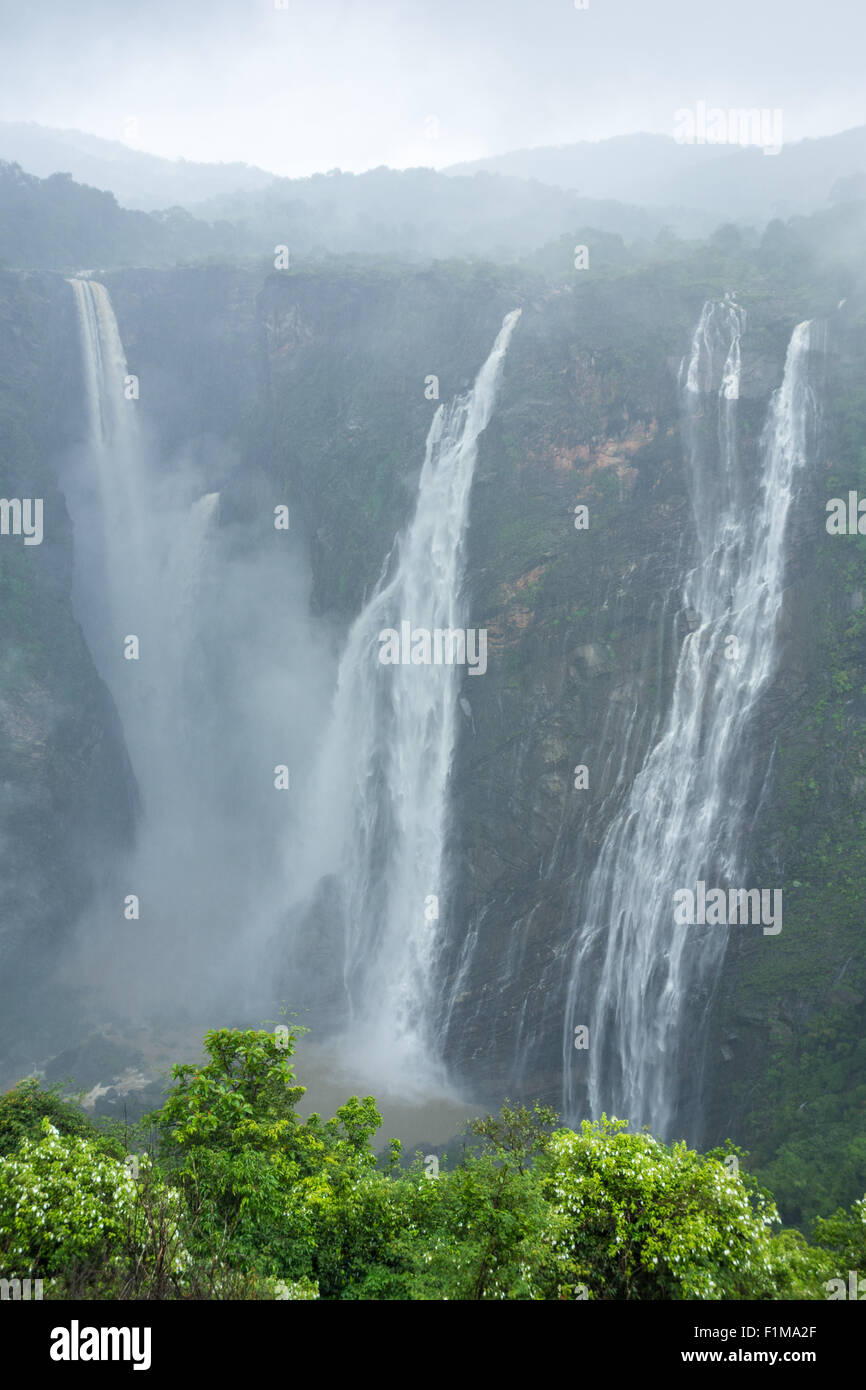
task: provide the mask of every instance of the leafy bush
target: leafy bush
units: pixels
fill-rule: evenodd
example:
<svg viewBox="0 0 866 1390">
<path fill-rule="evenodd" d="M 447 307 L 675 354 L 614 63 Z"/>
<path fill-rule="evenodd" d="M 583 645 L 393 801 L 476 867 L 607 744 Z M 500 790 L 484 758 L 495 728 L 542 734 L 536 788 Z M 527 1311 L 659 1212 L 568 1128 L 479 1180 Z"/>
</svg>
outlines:
<svg viewBox="0 0 866 1390">
<path fill-rule="evenodd" d="M 681 1143 L 667 1146 L 645 1132 L 629 1135 L 625 1121 L 584 1122 L 579 1133 L 559 1127 L 553 1110 L 505 1103 L 500 1115 L 475 1120 L 458 1166 L 431 1175 L 420 1158 L 401 1170 L 399 1141 L 392 1140 L 389 1164 L 378 1169 L 371 1141 L 382 1121 L 372 1097 L 351 1097 L 330 1120 L 299 1118 L 295 1108 L 303 1092 L 291 1066 L 295 1037 L 254 1030 L 217 1030 L 205 1036 L 206 1062 L 174 1068 L 175 1087 L 153 1120 L 162 1143 L 155 1159 L 139 1156 L 135 1176 L 106 1145 L 120 1148 L 56 1095 L 24 1082 L 0 1103 L 0 1132 L 9 1151 L 0 1161 L 0 1264 L 6 1277 L 47 1277 L 54 1298 L 350 1300 L 774 1299 L 826 1297 L 825 1283 L 843 1268 L 866 1267 L 866 1199 L 817 1225 L 821 1247 L 810 1246 L 798 1231 L 781 1231 L 775 1202 L 740 1166 L 735 1150 L 699 1154 Z M 51 1121 L 45 1109 L 67 1125 L 67 1134 Z"/>
<path fill-rule="evenodd" d="M 721 1154 L 699 1155 L 680 1142 L 668 1147 L 647 1133 L 625 1134 L 626 1122 L 603 1116 L 599 1123 L 584 1122 L 579 1134 L 564 1129 L 552 1137 L 549 1150 L 550 1164 L 542 1182 L 553 1212 L 563 1220 L 553 1240 L 565 1292 L 570 1293 L 576 1284 L 586 1284 L 589 1297 L 613 1299 L 770 1299 L 821 1295 L 822 1252 L 805 1253 L 809 1247 L 792 1232 L 775 1239 L 771 1227 L 780 1223 L 774 1202 L 739 1170 L 738 1162 L 726 1166 Z"/>
<path fill-rule="evenodd" d="M 135 1178 L 126 1166 L 102 1151 L 99 1144 L 81 1136 L 62 1136 L 46 1117 L 41 1123 L 41 1138 L 22 1140 L 15 1153 L 0 1159 L 0 1262 L 20 1277 L 62 1275 L 78 1264 L 110 1263 L 131 1238 L 144 1256 L 154 1229 L 139 1200 Z M 166 1191 L 162 1225 L 167 1226 L 174 1246 L 172 1264 L 176 1270 L 185 1258 L 176 1240 L 179 1194 Z M 140 1160 L 146 1171 L 150 1163 L 146 1157 Z M 164 1190 L 161 1180 L 153 1181 Z"/>
</svg>

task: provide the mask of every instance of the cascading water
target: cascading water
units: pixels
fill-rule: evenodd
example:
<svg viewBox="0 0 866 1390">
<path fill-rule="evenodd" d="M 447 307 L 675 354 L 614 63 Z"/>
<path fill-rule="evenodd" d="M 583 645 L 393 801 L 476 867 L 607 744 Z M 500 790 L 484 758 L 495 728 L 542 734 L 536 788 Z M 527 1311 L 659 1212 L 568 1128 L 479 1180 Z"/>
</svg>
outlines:
<svg viewBox="0 0 866 1390">
<path fill-rule="evenodd" d="M 789 342 L 782 384 L 772 399 L 760 446 L 761 476 L 753 497 L 739 460 L 736 424 L 743 312 L 730 298 L 704 307 L 680 376 L 698 561 L 685 577 L 681 603 L 695 625 L 682 643 L 667 720 L 607 832 L 586 888 L 570 969 L 563 1043 L 563 1108 L 572 1119 L 581 1107 L 575 1073 L 574 1028 L 589 1025 L 586 1108 L 592 1116 L 612 1112 L 665 1136 L 680 1119 L 679 1088 L 689 1057 L 699 1059 L 705 1006 L 726 949 L 727 929 L 721 926 L 679 926 L 674 923 L 674 892 L 704 882 L 742 888 L 743 838 L 756 771 L 749 763 L 748 734 L 757 705 L 777 665 L 776 625 L 783 597 L 785 530 L 796 476 L 804 465 L 813 403 L 807 373 L 811 325 L 800 323 Z"/>
<path fill-rule="evenodd" d="M 244 774 L 231 765 L 231 735 L 240 722 L 228 705 L 225 680 L 212 678 L 222 641 L 216 622 L 224 603 L 214 603 L 208 593 L 216 586 L 219 493 L 202 491 L 201 481 L 179 460 L 164 468 L 136 418 L 137 402 L 126 398 L 127 362 L 107 289 L 93 280 L 72 279 L 79 314 L 89 430 L 83 446 L 65 468 L 63 483 L 75 533 L 74 605 L 94 660 L 114 698 L 140 799 L 135 849 L 127 861 L 97 869 L 106 887 L 82 926 L 83 973 L 104 981 L 109 998 L 128 1012 L 145 1011 L 217 989 L 232 970 L 232 953 L 242 951 L 240 926 L 250 914 L 248 826 L 230 824 L 231 799 Z M 122 908 L 128 894 L 136 894 L 140 919 L 125 920 Z M 263 781 L 274 761 L 268 748 Z M 128 641 L 138 639 L 137 657 Z M 240 860 L 233 875 L 226 868 Z"/>
<path fill-rule="evenodd" d="M 79 311 L 90 430 L 82 466 L 66 490 L 76 532 L 75 601 L 94 658 L 115 699 L 145 811 L 165 800 L 165 789 L 178 781 L 171 774 L 179 753 L 171 731 L 183 709 L 179 691 L 195 640 L 195 605 L 203 573 L 207 537 L 219 509 L 217 492 L 191 501 L 154 469 L 136 417 L 137 402 L 126 398 L 127 364 L 109 294 L 100 282 L 73 278 L 71 283 Z M 139 639 L 139 661 L 129 660 L 124 647 L 129 636 Z"/>
<path fill-rule="evenodd" d="M 379 632 L 409 623 L 414 632 L 465 629 L 465 607 L 462 592 L 465 535 L 478 440 L 491 417 L 503 362 L 520 310 L 508 314 L 471 391 L 437 410 L 428 435 L 414 516 L 375 590 L 350 630 L 340 665 L 331 723 L 314 781 L 313 808 L 301 861 L 305 866 L 308 897 L 329 882 L 329 911 L 341 921 L 342 982 L 350 1023 L 352 1056 L 405 1092 L 421 1078 L 432 1079 L 437 1071 L 432 1034 L 431 976 L 438 946 L 438 913 L 445 912 L 448 878 L 446 861 L 448 783 L 456 739 L 460 677 L 454 664 L 381 664 Z"/>
<path fill-rule="evenodd" d="M 141 803 L 135 849 L 128 862 L 109 870 L 110 883 L 81 931 L 85 970 L 107 984 L 109 997 L 174 1009 L 190 994 L 201 1010 L 249 1010 L 256 1021 L 276 1012 L 274 961 L 285 957 L 277 847 L 287 842 L 296 917 L 305 948 L 319 948 L 304 909 L 321 879 L 335 887 L 340 940 L 341 1020 L 364 1035 L 365 1058 L 387 1081 L 402 1064 L 412 1081 L 431 1067 L 429 979 L 438 937 L 429 895 L 446 896 L 447 787 L 457 730 L 460 671 L 453 665 L 381 665 L 379 633 L 385 627 L 456 631 L 463 629 L 463 546 L 478 439 L 490 419 L 504 356 L 520 310 L 508 315 L 472 390 L 436 413 L 429 433 L 414 518 L 394 549 L 390 567 L 351 630 L 339 669 L 333 709 L 321 735 L 324 640 L 309 620 L 307 579 L 273 528 L 273 519 L 217 528 L 220 499 L 184 460 L 160 461 L 123 390 L 128 368 L 108 292 L 92 280 L 71 281 L 81 324 L 89 428 L 87 442 L 65 469 L 63 483 L 75 531 L 75 604 L 85 635 L 118 709 Z M 329 967 L 319 959 L 312 970 L 291 973 L 290 1002 L 302 1003 Z M 141 895 L 141 926 L 121 927 L 120 908 L 127 892 Z M 291 797 L 275 791 L 275 764 L 291 765 Z M 132 634 L 140 641 L 140 660 L 126 661 L 123 643 Z M 286 652 L 303 653 L 305 660 L 286 662 Z"/>
<path fill-rule="evenodd" d="M 109 295 L 102 283 L 74 278 L 70 282 L 79 314 L 89 428 L 86 467 L 76 487 L 67 489 L 77 533 L 83 538 L 76 555 L 76 601 L 97 666 L 122 705 L 124 684 L 120 677 L 123 660 L 122 640 L 129 632 L 142 637 L 143 573 L 149 548 L 148 520 L 151 515 L 141 442 L 137 425 L 137 404 L 125 396 L 127 365 Z"/>
</svg>

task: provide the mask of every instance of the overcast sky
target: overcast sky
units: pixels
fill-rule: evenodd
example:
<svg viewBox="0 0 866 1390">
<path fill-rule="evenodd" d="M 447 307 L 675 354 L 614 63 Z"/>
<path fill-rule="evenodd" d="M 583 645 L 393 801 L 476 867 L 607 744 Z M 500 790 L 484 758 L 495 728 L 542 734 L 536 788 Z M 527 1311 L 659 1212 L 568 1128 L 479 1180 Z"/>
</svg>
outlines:
<svg viewBox="0 0 866 1390">
<path fill-rule="evenodd" d="M 247 161 L 281 174 L 300 175 L 336 167 L 357 171 L 376 166 L 443 165 L 512 149 L 647 130 L 674 134 L 674 111 L 702 101 L 725 108 L 746 106 L 782 110 L 786 142 L 866 123 L 864 64 L 866 8 L 861 0 L 624 0 L 589 0 L 589 9 L 577 10 L 573 0 L 286 0 L 282 10 L 271 0 L 0 0 L 0 118 L 85 130 L 172 158 Z"/>
</svg>

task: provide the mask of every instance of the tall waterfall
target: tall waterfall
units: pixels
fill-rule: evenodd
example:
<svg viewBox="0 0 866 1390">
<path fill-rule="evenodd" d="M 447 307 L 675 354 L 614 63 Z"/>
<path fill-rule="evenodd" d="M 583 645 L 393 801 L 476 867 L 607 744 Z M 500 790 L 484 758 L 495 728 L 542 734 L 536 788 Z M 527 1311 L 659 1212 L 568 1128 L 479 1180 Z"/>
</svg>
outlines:
<svg viewBox="0 0 866 1390">
<path fill-rule="evenodd" d="M 93 280 L 72 279 L 81 332 L 88 427 L 87 439 L 66 467 L 62 481 L 74 527 L 76 612 L 95 662 L 115 701 L 137 788 L 139 811 L 135 848 L 126 862 L 96 867 L 105 889 L 82 925 L 83 972 L 106 984 L 108 998 L 129 1013 L 203 998 L 233 971 L 232 953 L 240 950 L 240 928 L 250 915 L 250 829 L 241 810 L 245 760 L 233 759 L 232 730 L 241 742 L 246 731 L 231 704 L 230 661 L 219 662 L 233 635 L 219 631 L 219 615 L 229 604 L 228 596 L 216 600 L 219 493 L 203 490 L 201 477 L 183 458 L 164 461 L 137 419 L 138 401 L 127 398 L 128 368 L 108 290 Z M 129 893 L 139 898 L 140 919 L 125 920 L 123 906 Z M 275 757 L 268 747 L 261 776 L 269 782 Z M 139 640 L 136 659 L 127 639 Z"/>
<path fill-rule="evenodd" d="M 128 633 L 142 637 L 143 576 L 149 547 L 148 522 L 151 512 L 135 401 L 125 398 L 127 363 L 107 289 L 101 284 L 92 280 L 70 279 L 79 314 L 89 429 L 86 466 L 76 486 L 67 490 L 78 537 L 75 578 L 77 603 L 97 665 L 120 705 L 124 705 L 123 660 L 122 640 Z"/>
<path fill-rule="evenodd" d="M 315 778 L 308 838 L 302 856 L 309 893 L 329 883 L 329 912 L 341 921 L 342 984 L 349 1013 L 353 1057 L 404 1089 L 436 1072 L 431 1032 L 431 974 L 437 954 L 439 917 L 447 911 L 448 784 L 456 738 L 461 677 L 455 665 L 381 665 L 379 632 L 409 622 L 415 631 L 466 628 L 463 593 L 464 541 L 479 437 L 491 417 L 503 362 L 520 310 L 508 314 L 471 391 L 438 408 L 429 430 L 414 516 L 397 544 L 374 591 L 351 628 L 340 664 L 331 722 Z"/>
<path fill-rule="evenodd" d="M 564 1110 L 572 1118 L 580 1108 L 575 1070 L 574 1028 L 589 1026 L 587 1105 L 590 1114 L 614 1113 L 666 1136 L 679 1121 L 678 1092 L 689 1059 L 699 1060 L 702 1017 L 727 945 L 727 929 L 719 926 L 675 926 L 673 893 L 703 880 L 715 887 L 743 887 L 743 842 L 748 809 L 767 769 L 755 767 L 747 737 L 758 702 L 772 677 L 777 661 L 776 627 L 783 594 L 786 525 L 797 474 L 804 467 L 813 402 L 807 375 L 810 324 L 796 326 L 788 347 L 782 384 L 773 396 L 760 445 L 759 486 L 745 478 L 736 441 L 744 314 L 730 297 L 705 305 L 679 376 L 696 539 L 696 563 L 684 578 L 681 601 L 693 627 L 682 643 L 667 720 L 607 832 L 588 883 L 572 953 L 564 1029 Z"/>
<path fill-rule="evenodd" d="M 169 785 L 176 791 L 177 740 L 171 734 L 184 714 L 183 687 L 195 641 L 195 605 L 202 578 L 207 538 L 218 511 L 218 493 L 191 499 L 185 482 L 161 475 L 139 428 L 136 399 L 126 399 L 127 364 L 108 290 L 96 281 L 72 278 L 81 330 L 89 425 L 84 463 L 66 491 L 76 531 L 75 597 L 79 616 L 97 665 L 113 694 L 145 808 L 163 802 Z M 128 660 L 124 644 L 129 636 L 139 639 L 139 660 Z"/>
</svg>

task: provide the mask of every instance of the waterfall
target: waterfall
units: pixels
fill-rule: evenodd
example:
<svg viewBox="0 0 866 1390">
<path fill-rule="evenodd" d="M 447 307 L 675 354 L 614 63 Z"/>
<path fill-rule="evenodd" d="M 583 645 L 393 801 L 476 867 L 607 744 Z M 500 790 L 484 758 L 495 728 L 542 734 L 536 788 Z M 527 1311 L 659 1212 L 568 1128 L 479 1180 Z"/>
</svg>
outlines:
<svg viewBox="0 0 866 1390">
<path fill-rule="evenodd" d="M 100 282 L 73 278 L 70 282 L 76 301 L 81 333 L 88 427 L 86 467 L 76 486 L 68 488 L 68 498 L 80 544 L 76 549 L 75 599 L 97 666 L 121 706 L 130 683 L 123 683 L 123 638 L 131 633 L 141 638 L 145 615 L 142 610 L 143 580 L 149 547 L 148 520 L 150 513 L 145 465 L 137 418 L 137 402 L 125 398 L 127 363 L 108 292 Z"/>
<path fill-rule="evenodd" d="M 797 325 L 788 346 L 782 384 L 773 396 L 760 442 L 758 486 L 744 475 L 736 440 L 744 314 L 732 299 L 705 304 L 679 378 L 695 532 L 696 562 L 682 584 L 682 608 L 694 617 L 679 654 L 669 711 L 661 732 L 607 830 L 583 897 L 582 922 L 572 943 L 563 1042 L 563 1106 L 572 1119 L 580 1108 L 576 1059 L 586 1057 L 586 1107 L 591 1115 L 614 1113 L 665 1136 L 680 1119 L 679 1093 L 688 1063 L 699 1063 L 707 1004 L 727 947 L 726 927 L 674 925 L 673 893 L 702 881 L 721 887 L 742 887 L 745 830 L 765 768 L 756 768 L 749 737 L 756 708 L 777 666 L 776 626 L 783 595 L 786 525 L 797 474 L 803 468 L 814 405 L 807 372 L 811 324 Z M 574 1051 L 574 1028 L 589 1026 L 589 1051 Z"/>
<path fill-rule="evenodd" d="M 76 535 L 74 596 L 76 608 L 95 661 L 114 698 L 145 809 L 165 801 L 166 788 L 176 782 L 177 744 L 171 733 L 182 716 L 181 687 L 195 641 L 195 607 L 205 563 L 207 540 L 217 514 L 219 494 L 211 493 L 190 501 L 182 482 L 161 476 L 139 427 L 136 399 L 126 399 L 127 363 L 108 290 L 93 280 L 71 279 L 80 321 L 89 430 L 82 469 L 68 481 L 67 495 Z M 127 660 L 123 646 L 128 636 L 139 638 L 140 661 Z"/>
<path fill-rule="evenodd" d="M 179 458 L 167 467 L 138 419 L 139 401 L 126 398 L 128 368 L 108 290 L 94 280 L 72 279 L 79 318 L 88 427 L 86 441 L 64 468 L 62 482 L 74 528 L 73 605 L 96 665 L 113 696 L 138 793 L 139 809 L 136 843 L 128 861 L 96 869 L 105 888 L 82 924 L 83 973 L 104 984 L 109 998 L 146 1011 L 205 991 L 205 976 L 214 984 L 231 970 L 232 938 L 250 895 L 249 870 L 231 873 L 232 858 L 249 860 L 250 826 L 230 826 L 232 802 L 240 776 L 228 763 L 235 712 L 228 708 L 221 671 L 213 678 L 221 645 L 215 617 L 225 605 L 210 598 L 219 578 L 217 560 L 219 492 L 204 492 L 195 471 Z M 130 892 L 139 897 L 140 924 L 124 922 L 123 903 Z M 130 636 L 139 639 L 139 657 L 128 657 Z"/>
<path fill-rule="evenodd" d="M 186 459 L 161 460 L 124 389 L 128 368 L 108 292 L 92 280 L 73 280 L 82 338 L 89 437 L 62 477 L 75 535 L 75 607 L 94 659 L 114 698 L 141 799 L 137 838 L 129 863 L 111 867 L 104 899 L 81 929 L 86 968 L 115 997 L 136 998 L 142 1013 L 175 1009 L 189 996 L 198 1008 L 246 1010 L 258 1021 L 275 1014 L 287 988 L 292 1005 L 310 999 L 330 970 L 340 980 L 340 1021 L 386 1082 L 399 1062 L 414 1079 L 433 1068 L 431 980 L 439 940 L 437 912 L 446 912 L 447 788 L 458 728 L 462 672 L 453 664 L 383 666 L 379 633 L 386 628 L 457 632 L 466 627 L 463 596 L 464 543 L 478 439 L 490 420 L 506 350 L 520 311 L 508 314 L 472 389 L 436 411 L 428 435 L 414 516 L 388 558 L 381 579 L 347 636 L 330 714 L 322 697 L 330 659 L 309 613 L 309 575 L 273 524 L 272 511 L 219 525 L 220 498 Z M 330 894 L 328 924 L 340 941 L 331 960 L 308 908 L 322 891 Z M 126 893 L 142 897 L 141 927 L 118 922 Z M 124 641 L 133 634 L 140 640 L 140 660 L 125 660 Z M 291 970 L 294 949 L 314 955 L 310 969 Z M 278 789 L 274 774 L 283 765 L 291 768 L 290 794 Z M 283 854 L 291 873 L 288 934 Z"/>
<path fill-rule="evenodd" d="M 313 809 L 303 853 L 308 895 L 329 884 L 329 913 L 340 921 L 341 982 L 353 1056 L 403 1089 L 436 1072 L 431 989 L 442 915 L 447 911 L 448 784 L 456 739 L 461 680 L 455 664 L 381 664 L 380 632 L 406 624 L 429 632 L 466 628 L 463 593 L 464 543 L 479 438 L 491 417 L 503 362 L 520 310 L 507 313 L 491 352 L 470 391 L 437 409 L 429 430 L 413 519 L 397 542 L 376 588 L 351 628 L 339 666 L 332 716 L 314 781 Z"/>
</svg>

